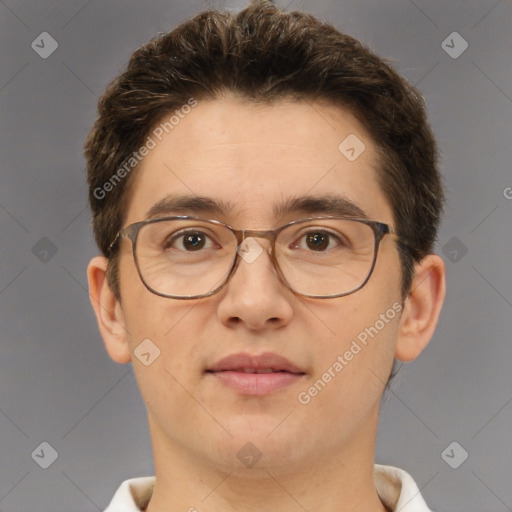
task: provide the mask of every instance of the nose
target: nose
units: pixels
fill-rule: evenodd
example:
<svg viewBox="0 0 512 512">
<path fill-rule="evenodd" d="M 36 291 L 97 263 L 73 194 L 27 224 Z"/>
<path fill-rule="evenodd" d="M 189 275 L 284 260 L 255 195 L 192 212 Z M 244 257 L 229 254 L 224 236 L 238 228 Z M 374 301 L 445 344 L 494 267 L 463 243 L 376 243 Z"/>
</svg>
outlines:
<svg viewBox="0 0 512 512">
<path fill-rule="evenodd" d="M 244 240 L 237 250 L 239 259 L 238 265 L 222 293 L 217 312 L 220 319 L 226 326 L 242 325 L 252 331 L 260 331 L 266 329 L 276 329 L 285 326 L 291 319 L 293 315 L 293 310 L 291 302 L 294 298 L 293 294 L 280 279 L 269 253 L 270 242 L 250 237 Z"/>
</svg>

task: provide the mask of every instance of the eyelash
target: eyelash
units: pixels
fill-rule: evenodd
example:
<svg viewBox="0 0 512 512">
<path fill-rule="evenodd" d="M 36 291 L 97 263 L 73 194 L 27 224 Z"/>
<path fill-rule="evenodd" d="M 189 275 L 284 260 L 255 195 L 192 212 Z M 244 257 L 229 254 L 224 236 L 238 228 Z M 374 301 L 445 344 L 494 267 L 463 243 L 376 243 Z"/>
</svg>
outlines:
<svg viewBox="0 0 512 512">
<path fill-rule="evenodd" d="M 184 238 L 189 235 L 196 235 L 203 236 L 211 242 L 214 242 L 213 237 L 203 231 L 195 230 L 188 230 L 173 234 L 172 236 L 166 238 L 163 244 L 163 248 L 166 249 L 170 248 L 177 242 L 181 240 L 183 245 Z M 325 229 L 309 229 L 309 230 L 299 234 L 298 236 L 298 240 L 290 244 L 294 247 L 298 247 L 301 241 L 305 239 L 307 236 L 316 235 L 321 235 L 329 237 L 329 245 L 333 239 L 336 241 L 337 245 L 346 245 L 338 235 Z M 194 251 L 186 251 L 190 253 Z"/>
</svg>

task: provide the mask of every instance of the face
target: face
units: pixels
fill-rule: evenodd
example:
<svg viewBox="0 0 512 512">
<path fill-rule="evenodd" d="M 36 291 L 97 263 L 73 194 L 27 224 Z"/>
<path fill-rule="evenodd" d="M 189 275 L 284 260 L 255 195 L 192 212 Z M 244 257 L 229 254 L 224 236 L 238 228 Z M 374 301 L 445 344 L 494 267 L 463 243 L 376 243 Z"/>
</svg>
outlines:
<svg viewBox="0 0 512 512">
<path fill-rule="evenodd" d="M 400 264 L 393 237 L 383 237 L 373 274 L 363 289 L 341 298 L 317 299 L 296 295 L 281 282 L 268 254 L 269 240 L 257 240 L 264 251 L 251 263 L 241 260 L 227 285 L 216 294 L 202 299 L 180 300 L 161 297 L 149 292 L 138 277 L 131 250 L 131 243 L 126 237 L 120 240 L 120 279 L 121 301 L 118 307 L 126 327 L 124 343 L 147 407 L 153 440 L 160 448 L 180 449 L 217 465 L 241 466 L 236 454 L 250 441 L 260 452 L 267 467 L 290 466 L 331 456 L 334 451 L 347 454 L 353 446 L 370 451 L 377 422 L 379 402 L 392 365 L 400 319 Z M 203 211 L 187 207 L 160 209 L 160 216 L 187 215 L 222 221 L 236 229 L 269 230 L 298 219 L 333 213 L 324 211 L 291 211 L 274 215 L 275 206 L 306 196 L 318 198 L 337 196 L 356 205 L 370 219 L 393 225 L 392 211 L 377 182 L 379 165 L 373 143 L 362 126 L 349 112 L 337 107 L 315 103 L 282 101 L 272 105 L 254 105 L 232 98 L 200 103 L 148 153 L 136 173 L 127 208 L 125 226 L 148 218 L 148 213 L 157 203 L 180 196 L 208 198 L 224 206 L 224 213 Z M 255 364 L 264 367 L 284 365 L 282 358 L 288 361 L 290 371 L 256 376 L 227 368 Z M 149 366 L 130 354 L 147 338 L 161 353 Z M 366 147 L 356 159 L 346 157 L 338 146 L 350 135 L 355 135 Z"/>
</svg>

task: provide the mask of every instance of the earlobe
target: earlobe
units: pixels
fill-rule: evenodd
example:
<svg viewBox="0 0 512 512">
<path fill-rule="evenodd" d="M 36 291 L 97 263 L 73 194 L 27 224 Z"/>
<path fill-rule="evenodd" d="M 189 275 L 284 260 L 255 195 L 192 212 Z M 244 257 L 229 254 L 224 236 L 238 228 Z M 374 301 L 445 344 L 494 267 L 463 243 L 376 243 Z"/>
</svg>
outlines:
<svg viewBox="0 0 512 512">
<path fill-rule="evenodd" d="M 397 345 L 395 355 L 397 359 L 407 362 L 415 359 L 427 345 L 432 337 L 438 321 L 445 294 L 445 266 L 443 260 L 438 255 L 430 254 L 415 265 L 415 273 L 410 292 L 405 302 L 401 318 Z"/>
<path fill-rule="evenodd" d="M 108 261 L 106 257 L 98 256 L 90 260 L 87 270 L 90 300 L 96 316 L 99 328 L 105 344 L 107 351 L 112 359 L 119 363 L 127 363 L 131 361 L 131 353 L 128 341 L 128 334 L 126 329 L 124 317 L 120 302 L 113 293 L 106 278 L 106 272 Z"/>
</svg>

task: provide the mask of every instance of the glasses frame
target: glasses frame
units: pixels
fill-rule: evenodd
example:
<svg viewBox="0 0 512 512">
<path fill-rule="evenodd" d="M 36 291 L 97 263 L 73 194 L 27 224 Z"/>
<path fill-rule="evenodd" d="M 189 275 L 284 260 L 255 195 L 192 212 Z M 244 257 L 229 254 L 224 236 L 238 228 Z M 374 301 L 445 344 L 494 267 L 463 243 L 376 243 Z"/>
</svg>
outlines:
<svg viewBox="0 0 512 512">
<path fill-rule="evenodd" d="M 216 294 L 228 283 L 238 266 L 241 258 L 238 249 L 235 253 L 232 265 L 223 282 L 214 289 L 205 294 L 188 296 L 166 294 L 153 289 L 145 280 L 140 268 L 137 256 L 137 241 L 139 232 L 144 226 L 171 220 L 196 220 L 222 226 L 228 229 L 235 235 L 237 242 L 237 248 L 247 238 L 261 238 L 268 239 L 271 244 L 268 253 L 280 280 L 286 287 L 296 295 L 304 297 L 323 299 L 343 297 L 359 291 L 367 284 L 373 272 L 376 263 L 379 246 L 385 235 L 398 236 L 393 228 L 387 224 L 371 220 L 342 216 L 318 216 L 293 221 L 285 224 L 274 230 L 238 230 L 223 222 L 212 219 L 205 219 L 193 216 L 169 216 L 165 217 L 153 218 L 131 224 L 119 231 L 107 249 L 111 252 L 116 243 L 123 237 L 129 238 L 132 243 L 132 253 L 139 277 L 146 288 L 152 293 L 158 296 L 181 300 L 188 300 L 204 298 Z M 278 263 L 275 253 L 275 243 L 279 233 L 290 226 L 317 220 L 331 220 L 329 219 L 346 220 L 361 223 L 370 227 L 374 234 L 374 241 L 373 260 L 369 272 L 361 285 L 354 289 L 340 294 L 330 295 L 309 295 L 296 291 L 287 281 Z"/>
</svg>

